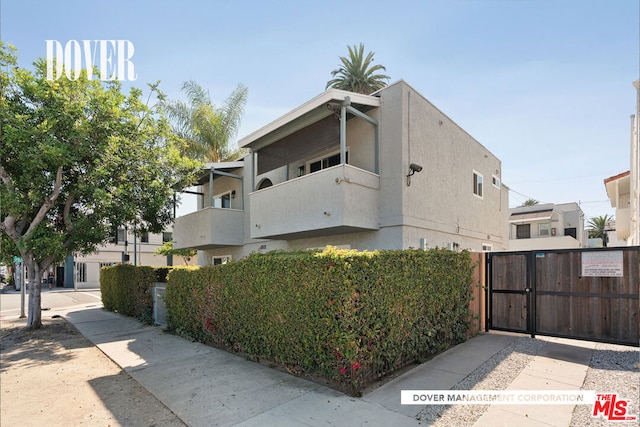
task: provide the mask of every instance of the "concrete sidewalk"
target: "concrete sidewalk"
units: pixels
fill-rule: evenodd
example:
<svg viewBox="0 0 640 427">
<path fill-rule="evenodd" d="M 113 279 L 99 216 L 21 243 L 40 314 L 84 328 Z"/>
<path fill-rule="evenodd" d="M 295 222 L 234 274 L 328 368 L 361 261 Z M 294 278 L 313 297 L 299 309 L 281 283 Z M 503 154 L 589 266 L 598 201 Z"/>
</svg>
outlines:
<svg viewBox="0 0 640 427">
<path fill-rule="evenodd" d="M 445 390 L 453 387 L 492 357 L 517 339 L 519 335 L 492 333 L 479 335 L 435 357 L 359 398 L 350 397 L 332 389 L 244 359 L 229 353 L 162 332 L 160 328 L 144 325 L 134 319 L 99 309 L 86 309 L 67 312 L 64 316 L 86 337 L 190 426 L 336 425 L 341 426 L 367 425 L 372 426 L 415 426 L 424 424 L 415 418 L 424 405 L 400 405 L 400 390 Z M 551 340 L 544 350 L 512 383 L 511 389 L 525 390 L 580 389 L 593 351 L 593 342 L 581 346 L 557 344 Z M 528 405 L 525 411 L 518 407 L 493 406 L 477 421 L 476 426 L 515 425 L 540 425 L 569 426 L 573 405 L 536 406 Z"/>
</svg>

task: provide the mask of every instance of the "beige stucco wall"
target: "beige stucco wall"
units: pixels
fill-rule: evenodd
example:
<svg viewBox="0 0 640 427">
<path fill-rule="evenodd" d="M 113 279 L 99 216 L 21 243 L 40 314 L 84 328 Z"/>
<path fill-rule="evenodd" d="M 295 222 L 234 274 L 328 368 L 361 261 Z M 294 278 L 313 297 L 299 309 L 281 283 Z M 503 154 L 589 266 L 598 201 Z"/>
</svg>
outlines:
<svg viewBox="0 0 640 427">
<path fill-rule="evenodd" d="M 403 238 L 403 247 L 420 247 L 420 239 L 426 239 L 428 247 L 446 247 L 452 243 L 458 243 L 460 248 L 481 251 L 483 243 L 490 243 L 496 251 L 505 248 L 503 235 L 508 193 L 492 185 L 492 174 L 501 179 L 501 163 L 493 154 L 407 84 L 401 82 L 382 91 L 381 115 L 383 120 L 381 141 L 382 151 L 381 179 L 382 183 L 381 226 L 407 225 Z M 483 198 L 473 195 L 473 174 L 474 170 L 483 176 Z M 410 162 L 423 166 L 422 171 L 413 175 L 409 186 L 406 179 Z"/>
<path fill-rule="evenodd" d="M 108 244 L 100 246 L 95 253 L 75 257 L 76 266 L 80 263 L 85 263 L 85 280 L 81 281 L 75 280 L 75 289 L 92 289 L 99 288 L 99 274 L 101 264 L 113 263 L 118 264 L 122 262 L 122 253 L 125 249 L 124 243 L 118 244 Z M 127 251 L 130 257 L 129 264 L 134 264 L 134 258 L 137 258 L 137 265 L 156 266 L 167 266 L 167 256 L 155 255 L 156 250 L 162 245 L 162 234 L 149 234 L 148 242 L 142 243 L 140 238 L 136 238 L 137 242 L 134 249 L 134 237 L 130 232 L 126 240 L 128 240 Z M 173 256 L 173 265 L 185 265 L 184 258 Z M 191 265 L 196 265 L 196 256 L 188 263 Z"/>
<path fill-rule="evenodd" d="M 380 161 L 380 183 L 378 212 L 379 230 L 286 240 L 251 239 L 251 203 L 249 195 L 263 178 L 270 178 L 274 185 L 296 177 L 298 164 L 291 164 L 252 178 L 254 164 L 249 156 L 245 159 L 244 176 L 244 245 L 208 249 L 199 252 L 199 264 L 210 264 L 212 256 L 230 256 L 236 260 L 252 253 L 280 249 L 287 250 L 323 247 L 327 245 L 346 246 L 360 250 L 418 248 L 424 243 L 429 247 L 452 247 L 455 242 L 458 248 L 481 252 L 483 244 L 490 244 L 494 251 L 506 250 L 508 245 L 508 188 L 501 183 L 500 189 L 492 185 L 492 175 L 501 179 L 501 163 L 499 159 L 421 95 L 404 82 L 399 82 L 380 91 L 381 106 L 366 113 L 379 121 Z M 363 119 L 353 118 L 347 122 L 347 144 L 350 164 L 371 171 L 375 168 L 374 127 Z M 473 171 L 483 175 L 483 198 L 473 195 Z M 406 178 L 410 163 L 420 164 L 424 170 L 413 175 L 409 187 Z M 286 200 L 273 200 L 274 204 L 287 204 Z M 261 222 L 280 220 L 267 216 Z M 311 205 L 317 201 L 307 200 Z"/>
</svg>

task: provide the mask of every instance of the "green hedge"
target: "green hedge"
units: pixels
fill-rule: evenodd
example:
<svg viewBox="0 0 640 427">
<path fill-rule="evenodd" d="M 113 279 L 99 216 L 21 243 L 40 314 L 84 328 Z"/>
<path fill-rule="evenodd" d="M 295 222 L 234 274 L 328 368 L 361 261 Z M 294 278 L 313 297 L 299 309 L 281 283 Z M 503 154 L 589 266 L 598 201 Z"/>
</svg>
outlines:
<svg viewBox="0 0 640 427">
<path fill-rule="evenodd" d="M 153 323 L 153 299 L 152 290 L 154 282 L 158 282 L 160 278 L 166 278 L 169 270 L 165 267 L 157 268 L 146 266 L 135 266 L 126 264 L 108 267 L 103 267 L 100 271 L 100 286 L 103 305 L 105 309 L 136 318 L 146 323 Z"/>
<path fill-rule="evenodd" d="M 469 310 L 473 268 L 469 254 L 437 249 L 427 251 L 417 250 L 361 252 L 330 249 L 322 252 L 273 252 L 253 255 L 239 262 L 190 270 L 183 269 L 170 271 L 166 293 L 169 328 L 192 339 L 223 347 L 277 363 L 293 373 L 320 375 L 349 393 L 358 394 L 367 385 L 381 376 L 413 362 L 422 360 L 464 340 L 471 316 Z"/>
</svg>

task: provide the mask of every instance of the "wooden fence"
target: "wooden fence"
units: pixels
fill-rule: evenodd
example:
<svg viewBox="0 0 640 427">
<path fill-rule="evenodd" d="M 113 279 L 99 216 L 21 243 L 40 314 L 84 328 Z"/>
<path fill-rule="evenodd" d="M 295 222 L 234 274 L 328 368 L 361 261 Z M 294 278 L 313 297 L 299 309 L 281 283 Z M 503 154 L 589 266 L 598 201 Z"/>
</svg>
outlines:
<svg viewBox="0 0 640 427">
<path fill-rule="evenodd" d="M 536 334 L 574 338 L 631 345 L 638 345 L 638 325 L 640 270 L 640 248 L 636 247 L 617 248 L 493 253 L 488 257 L 489 319 L 488 328 L 507 330 Z"/>
</svg>

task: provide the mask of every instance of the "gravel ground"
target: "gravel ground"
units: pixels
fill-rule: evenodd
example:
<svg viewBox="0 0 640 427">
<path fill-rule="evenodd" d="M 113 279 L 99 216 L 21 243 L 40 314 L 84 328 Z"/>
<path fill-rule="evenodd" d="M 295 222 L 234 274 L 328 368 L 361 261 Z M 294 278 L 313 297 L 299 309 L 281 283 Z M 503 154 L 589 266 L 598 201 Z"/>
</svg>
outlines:
<svg viewBox="0 0 640 427">
<path fill-rule="evenodd" d="M 598 344 L 595 350 L 582 387 L 583 390 L 594 390 L 598 392 L 616 392 L 619 399 L 626 399 L 630 401 L 628 407 L 628 415 L 640 416 L 639 385 L 640 387 L 640 354 L 637 348 L 605 344 Z M 573 415 L 571 426 L 598 426 L 611 425 L 611 423 L 602 419 L 591 417 L 591 405 L 576 405 Z M 627 422 L 621 425 L 629 425 Z"/>
<path fill-rule="evenodd" d="M 629 415 L 640 415 L 638 389 L 640 382 L 640 370 L 638 348 L 607 344 L 597 344 L 588 369 L 582 389 L 600 392 L 617 392 L 619 398 L 629 399 Z M 522 337 L 501 351 L 455 386 L 453 390 L 504 390 L 526 367 L 546 344 L 545 341 Z M 429 405 L 416 417 L 427 425 L 442 426 L 472 426 L 489 407 L 489 405 Z M 576 405 L 570 426 L 599 426 L 610 425 L 608 421 L 591 417 L 591 405 Z"/>
</svg>

